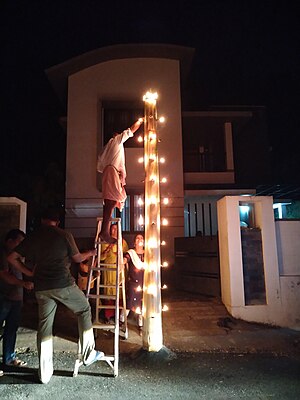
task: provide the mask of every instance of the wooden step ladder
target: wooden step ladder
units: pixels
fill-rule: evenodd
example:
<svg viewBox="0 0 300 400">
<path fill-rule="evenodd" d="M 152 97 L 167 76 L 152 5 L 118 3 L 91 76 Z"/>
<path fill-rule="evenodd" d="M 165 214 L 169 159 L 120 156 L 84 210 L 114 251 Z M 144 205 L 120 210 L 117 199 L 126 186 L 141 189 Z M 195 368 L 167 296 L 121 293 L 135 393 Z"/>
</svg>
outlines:
<svg viewBox="0 0 300 400">
<path fill-rule="evenodd" d="M 101 260 L 101 256 L 102 248 L 109 244 L 100 240 L 99 236 L 103 218 L 97 218 L 97 230 L 95 240 L 95 247 L 97 250 L 97 255 L 93 257 L 89 270 L 86 294 L 87 299 L 96 299 L 95 310 L 95 318 L 93 322 L 93 329 L 97 338 L 97 330 L 107 330 L 114 333 L 114 354 L 105 356 L 101 360 L 106 361 L 108 365 L 112 368 L 114 377 L 118 376 L 119 356 L 119 337 L 121 332 L 123 339 L 128 339 L 128 330 L 126 310 L 125 277 L 123 262 L 123 250 L 122 241 L 121 218 L 111 218 L 110 221 L 117 224 L 117 243 L 116 241 L 117 251 L 116 262 L 112 264 L 108 264 Z M 113 309 L 115 313 L 115 318 L 114 323 L 103 323 L 100 319 L 100 312 L 106 309 Z M 115 274 L 115 284 L 104 284 L 101 278 L 101 274 L 109 271 Z M 82 364 L 81 360 L 76 360 L 73 376 L 77 376 L 79 368 Z M 124 322 L 121 329 L 119 324 L 120 310 L 123 310 Z M 106 289 L 115 288 L 115 294 L 111 295 L 105 294 Z M 91 284 L 93 280 L 96 287 L 96 294 L 91 294 Z M 111 300 L 113 304 L 109 305 L 103 304 L 103 300 Z M 95 271 L 97 274 L 96 280 L 93 276 Z M 121 307 L 120 304 L 120 293 L 121 295 Z"/>
</svg>

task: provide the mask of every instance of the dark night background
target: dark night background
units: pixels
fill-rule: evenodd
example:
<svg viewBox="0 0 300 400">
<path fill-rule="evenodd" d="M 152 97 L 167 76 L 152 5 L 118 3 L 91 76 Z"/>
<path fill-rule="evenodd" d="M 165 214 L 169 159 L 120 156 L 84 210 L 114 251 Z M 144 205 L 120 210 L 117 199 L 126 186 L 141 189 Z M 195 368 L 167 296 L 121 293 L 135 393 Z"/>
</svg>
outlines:
<svg viewBox="0 0 300 400">
<path fill-rule="evenodd" d="M 299 133 L 299 15 L 296 3 L 289 1 L 247 1 L 243 0 L 171 1 L 65 1 L 7 1 L 1 0 L 1 6 L 1 175 L 0 196 L 16 196 L 26 200 L 52 184 L 54 190 L 60 191 L 64 180 L 65 146 L 65 134 L 57 119 L 66 113 L 52 89 L 45 75 L 45 69 L 88 51 L 108 45 L 127 43 L 167 43 L 194 47 L 196 51 L 187 89 L 188 94 L 183 100 L 183 110 L 195 110 L 215 105 L 253 105 L 266 106 L 270 147 L 273 164 L 273 181 L 258 183 L 299 184 Z"/>
</svg>

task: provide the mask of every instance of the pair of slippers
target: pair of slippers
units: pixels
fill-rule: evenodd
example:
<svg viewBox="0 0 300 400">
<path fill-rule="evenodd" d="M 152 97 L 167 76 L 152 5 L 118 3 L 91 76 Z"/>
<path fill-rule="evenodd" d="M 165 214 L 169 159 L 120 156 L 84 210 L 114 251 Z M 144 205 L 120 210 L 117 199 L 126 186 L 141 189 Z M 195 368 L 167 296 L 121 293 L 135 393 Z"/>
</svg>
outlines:
<svg viewBox="0 0 300 400">
<path fill-rule="evenodd" d="M 14 367 L 23 367 L 27 366 L 27 362 L 21 360 L 17 358 L 16 358 L 12 360 L 6 364 L 7 366 Z"/>
</svg>

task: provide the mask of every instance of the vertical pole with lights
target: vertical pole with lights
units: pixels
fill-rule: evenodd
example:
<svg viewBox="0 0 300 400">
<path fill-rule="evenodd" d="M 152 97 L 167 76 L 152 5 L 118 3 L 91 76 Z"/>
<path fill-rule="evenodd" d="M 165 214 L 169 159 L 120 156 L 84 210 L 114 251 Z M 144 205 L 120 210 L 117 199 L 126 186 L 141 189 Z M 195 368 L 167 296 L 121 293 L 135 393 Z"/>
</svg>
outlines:
<svg viewBox="0 0 300 400">
<path fill-rule="evenodd" d="M 157 352 L 163 347 L 161 293 L 161 273 L 160 236 L 160 205 L 159 170 L 157 144 L 157 111 L 156 107 L 157 93 L 148 92 L 143 96 L 144 106 L 144 156 L 145 178 L 145 253 L 144 257 L 145 263 L 144 279 L 143 298 L 143 317 L 144 321 L 143 334 L 143 348 L 150 352 Z"/>
</svg>

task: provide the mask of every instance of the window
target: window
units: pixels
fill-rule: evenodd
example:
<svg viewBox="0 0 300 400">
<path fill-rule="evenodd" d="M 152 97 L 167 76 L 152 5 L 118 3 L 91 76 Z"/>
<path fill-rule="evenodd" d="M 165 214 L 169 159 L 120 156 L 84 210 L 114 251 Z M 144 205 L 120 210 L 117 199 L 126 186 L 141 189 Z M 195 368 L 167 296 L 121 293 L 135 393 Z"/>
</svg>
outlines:
<svg viewBox="0 0 300 400">
<path fill-rule="evenodd" d="M 102 105 L 103 127 L 103 145 L 105 145 L 109 140 L 114 132 L 122 132 L 123 130 L 128 128 L 139 118 L 143 116 L 143 109 L 139 106 L 141 105 L 134 102 L 128 102 L 112 101 L 110 102 L 103 102 Z M 124 143 L 124 147 L 142 147 L 144 142 L 140 143 L 135 140 L 129 140 Z"/>
<path fill-rule="evenodd" d="M 139 195 L 127 195 L 127 199 L 126 199 L 124 207 L 122 211 L 122 215 L 116 208 L 114 211 L 113 217 L 121 217 L 121 226 L 123 232 L 140 232 L 144 230 L 144 195 Z"/>
</svg>

